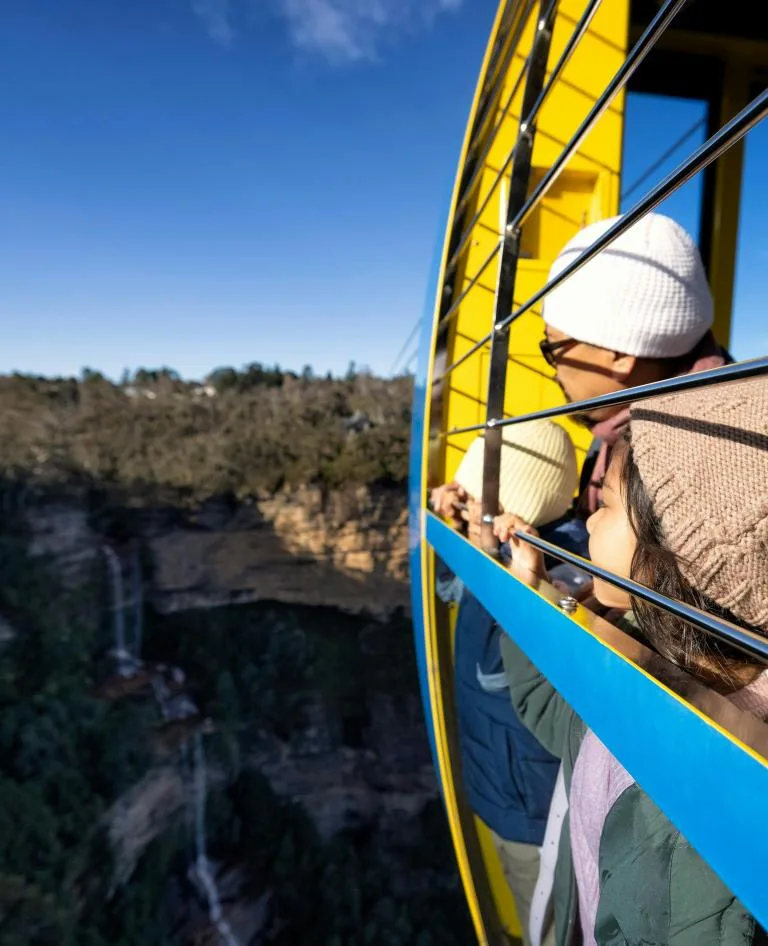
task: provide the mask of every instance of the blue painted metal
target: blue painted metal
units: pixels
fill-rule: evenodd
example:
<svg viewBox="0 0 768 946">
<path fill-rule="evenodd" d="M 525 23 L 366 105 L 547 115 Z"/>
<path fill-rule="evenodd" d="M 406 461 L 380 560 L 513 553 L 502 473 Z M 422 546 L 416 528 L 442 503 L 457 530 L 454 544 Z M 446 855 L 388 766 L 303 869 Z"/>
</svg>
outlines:
<svg viewBox="0 0 768 946">
<path fill-rule="evenodd" d="M 434 723 L 430 698 L 427 646 L 428 625 L 426 619 L 426 603 L 423 596 L 422 544 L 426 538 L 423 533 L 425 497 L 422 486 L 426 459 L 424 452 L 425 414 L 429 396 L 428 377 L 432 355 L 436 300 L 440 278 L 445 228 L 444 223 L 440 228 L 434 251 L 423 309 L 414 382 L 409 468 L 409 560 L 413 631 L 422 702 L 434 767 L 440 780 L 440 770 L 436 747 Z M 453 194 L 451 188 L 442 219 L 447 221 Z"/>
<path fill-rule="evenodd" d="M 429 512 L 426 519 L 427 540 L 501 625 L 642 786 L 761 924 L 768 927 L 768 898 L 763 867 L 768 863 L 768 829 L 759 815 L 760 801 L 768 796 L 768 766 L 736 744 L 730 738 L 539 595 L 526 588 Z"/>
</svg>

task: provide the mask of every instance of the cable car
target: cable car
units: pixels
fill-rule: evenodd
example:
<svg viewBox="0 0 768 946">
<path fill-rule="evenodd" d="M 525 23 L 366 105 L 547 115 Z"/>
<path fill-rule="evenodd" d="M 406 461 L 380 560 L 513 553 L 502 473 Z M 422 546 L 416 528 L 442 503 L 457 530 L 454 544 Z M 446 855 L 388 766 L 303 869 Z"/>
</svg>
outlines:
<svg viewBox="0 0 768 946">
<path fill-rule="evenodd" d="M 745 134 L 767 113 L 768 9 L 750 0 L 731 0 L 726 9 L 714 0 L 503 0 L 498 8 L 477 83 L 442 235 L 435 255 L 421 328 L 416 376 L 409 493 L 411 582 L 415 641 L 428 732 L 463 885 L 479 944 L 502 944 L 521 934 L 515 907 L 487 828 L 469 811 L 462 792 L 453 691 L 452 630 L 455 615 L 435 597 L 435 556 L 446 562 L 521 647 L 759 921 L 768 927 L 768 891 L 764 877 L 768 836 L 753 806 L 768 795 L 768 727 L 752 717 L 723 720 L 700 685 L 669 682 L 614 628 L 582 608 L 566 610 L 552 587 L 533 592 L 429 511 L 429 489 L 451 479 L 472 439 L 506 424 L 544 416 L 556 418 L 570 433 L 582 461 L 590 444 L 590 433 L 574 423 L 538 347 L 550 265 L 566 241 L 584 225 L 619 213 L 627 92 L 639 92 L 697 100 L 706 108 L 706 140 L 653 189 L 637 197 L 616 226 L 556 278 L 559 283 L 694 175 L 702 175 L 699 244 L 714 298 L 716 338 L 726 347 L 729 341 Z M 486 436 L 482 511 L 489 516 L 497 511 L 500 438 Z M 766 372 L 768 358 L 721 368 L 718 376 L 672 382 L 680 387 Z M 537 625 L 536 639 L 519 630 L 522 614 Z"/>
</svg>

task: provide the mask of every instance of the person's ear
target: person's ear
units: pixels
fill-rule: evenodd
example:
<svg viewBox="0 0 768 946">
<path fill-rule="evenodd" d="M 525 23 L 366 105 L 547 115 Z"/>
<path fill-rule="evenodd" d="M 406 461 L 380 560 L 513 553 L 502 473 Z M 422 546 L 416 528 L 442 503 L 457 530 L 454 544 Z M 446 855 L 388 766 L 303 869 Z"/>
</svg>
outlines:
<svg viewBox="0 0 768 946">
<path fill-rule="evenodd" d="M 637 364 L 637 357 L 617 352 L 613 354 L 613 359 L 611 363 L 611 372 L 613 377 L 618 381 L 626 384 L 633 373 Z"/>
</svg>

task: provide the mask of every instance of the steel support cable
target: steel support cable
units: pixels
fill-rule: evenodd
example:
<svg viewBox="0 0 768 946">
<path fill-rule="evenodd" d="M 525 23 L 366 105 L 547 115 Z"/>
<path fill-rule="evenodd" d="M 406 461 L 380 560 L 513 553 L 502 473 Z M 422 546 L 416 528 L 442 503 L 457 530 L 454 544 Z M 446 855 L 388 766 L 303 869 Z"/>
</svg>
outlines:
<svg viewBox="0 0 768 946">
<path fill-rule="evenodd" d="M 392 375 L 401 359 L 418 332 L 421 324 L 421 319 L 418 319 L 412 329 L 402 346 L 397 355 L 390 370 L 389 374 Z"/>
<path fill-rule="evenodd" d="M 515 537 L 533 546 L 546 554 L 573 565 L 587 573 L 625 591 L 634 597 L 639 598 L 672 614 L 691 624 L 720 641 L 733 646 L 753 657 L 768 663 L 768 640 L 757 633 L 740 627 L 735 624 L 715 617 L 699 609 L 663 595 L 631 579 L 622 578 L 590 561 L 537 537 L 516 530 Z"/>
<path fill-rule="evenodd" d="M 586 136 L 610 105 L 615 97 L 625 86 L 673 19 L 692 0 L 665 0 L 663 5 L 636 43 L 611 81 L 572 137 L 557 160 L 538 185 L 512 223 L 514 228 L 521 227 L 534 208 L 553 184 Z"/>
<path fill-rule="evenodd" d="M 493 418 L 484 423 L 451 429 L 442 435 L 446 437 L 493 428 L 503 427 L 526 422 L 591 411 L 601 408 L 625 405 L 637 401 L 714 384 L 746 380 L 768 374 L 768 356 L 756 358 L 686 375 L 679 376 L 592 398 L 540 410 L 509 418 Z"/>
<path fill-rule="evenodd" d="M 443 328 L 457 310 L 461 303 L 471 290 L 477 283 L 494 259 L 500 252 L 503 242 L 503 237 L 498 239 L 493 248 L 469 282 L 449 308 L 441 318 L 438 324 L 438 330 Z"/>
<path fill-rule="evenodd" d="M 706 125 L 707 120 L 704 118 L 699 120 L 695 123 L 681 136 L 652 164 L 619 196 L 622 201 L 635 191 L 684 144 L 700 128 Z"/>
<path fill-rule="evenodd" d="M 610 228 L 578 257 L 504 320 L 495 327 L 494 332 L 506 331 L 513 322 L 528 311 L 627 230 L 645 214 L 653 209 L 692 177 L 715 160 L 734 143 L 739 140 L 768 114 L 768 90 L 764 90 L 714 135 L 705 142 L 685 161 L 676 168 L 628 211 Z M 444 373 L 432 383 L 438 383 L 491 340 L 493 331 L 481 339 L 445 369 Z"/>
<path fill-rule="evenodd" d="M 404 364 L 402 368 L 403 372 L 407 372 L 416 359 L 418 355 L 418 350 L 419 349 L 415 350 Z"/>
<path fill-rule="evenodd" d="M 453 252 L 446 266 L 446 273 L 450 272 L 456 265 L 476 224 L 490 201 L 499 182 L 503 177 L 514 158 L 521 136 L 527 134 L 537 117 L 555 84 L 587 30 L 602 0 L 590 0 L 575 28 L 565 48 L 533 106 L 521 121 L 519 133 L 516 142 L 490 186 L 489 190 L 472 220 L 459 239 L 459 244 Z M 540 32 L 554 13 L 557 0 L 552 0 L 549 9 L 540 18 L 538 28 Z M 508 225 L 511 231 L 518 229 L 517 216 Z M 688 2 L 688 0 L 678 0 L 678 2 Z"/>
</svg>

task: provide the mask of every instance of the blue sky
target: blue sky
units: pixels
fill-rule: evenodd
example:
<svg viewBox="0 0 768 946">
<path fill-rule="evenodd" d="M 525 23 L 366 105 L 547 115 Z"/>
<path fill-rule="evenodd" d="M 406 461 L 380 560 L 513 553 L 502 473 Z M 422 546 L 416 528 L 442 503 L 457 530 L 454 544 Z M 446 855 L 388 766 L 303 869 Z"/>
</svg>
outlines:
<svg viewBox="0 0 768 946">
<path fill-rule="evenodd" d="M 188 377 L 200 377 L 215 366 L 253 361 L 342 372 L 351 360 L 387 373 L 422 307 L 427 273 L 481 57 L 495 9 L 495 0 L 169 0 L 5 0 L 0 38 L 0 267 L 0 317 L 6 327 L 0 370 L 72 375 L 87 364 L 117 378 L 125 367 L 171 365 Z M 636 99 L 630 103 L 625 177 L 628 184 L 695 120 L 696 106 L 686 102 L 667 105 Z M 745 205 L 734 346 L 738 355 L 752 354 L 761 314 L 756 277 L 766 252 L 756 227 L 766 208 L 760 194 Z M 757 129 L 748 148 L 747 185 L 754 196 L 768 145 L 767 129 Z M 692 188 L 672 201 L 667 210 L 690 227 L 696 212 Z"/>
</svg>

